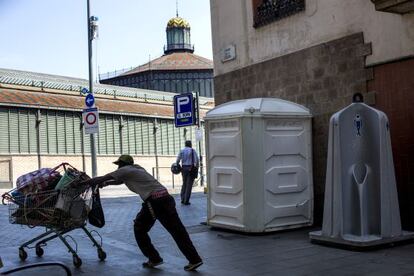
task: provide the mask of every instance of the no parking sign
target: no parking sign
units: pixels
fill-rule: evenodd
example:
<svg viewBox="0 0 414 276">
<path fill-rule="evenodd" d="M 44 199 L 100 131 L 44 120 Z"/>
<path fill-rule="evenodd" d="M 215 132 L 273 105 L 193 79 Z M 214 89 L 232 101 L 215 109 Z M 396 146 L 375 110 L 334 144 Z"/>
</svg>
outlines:
<svg viewBox="0 0 414 276">
<path fill-rule="evenodd" d="M 93 108 L 83 109 L 83 114 L 82 112 L 83 120 L 84 124 L 85 134 L 89 134 L 98 133 L 99 131 L 99 117 L 98 108 L 94 107 L 96 108 Z"/>
</svg>

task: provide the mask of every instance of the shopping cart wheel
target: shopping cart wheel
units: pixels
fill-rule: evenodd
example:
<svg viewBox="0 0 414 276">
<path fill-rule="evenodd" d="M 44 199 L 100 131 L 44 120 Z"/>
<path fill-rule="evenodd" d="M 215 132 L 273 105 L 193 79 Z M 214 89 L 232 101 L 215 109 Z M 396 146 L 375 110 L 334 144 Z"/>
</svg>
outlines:
<svg viewBox="0 0 414 276">
<path fill-rule="evenodd" d="M 44 250 L 39 246 L 38 245 L 35 249 L 36 255 L 39 257 L 43 256 L 44 252 Z"/>
<path fill-rule="evenodd" d="M 98 256 L 101 261 L 104 261 L 106 258 L 107 257 L 106 252 L 105 252 L 100 248 L 96 251 L 98 252 Z"/>
<path fill-rule="evenodd" d="M 27 255 L 26 251 L 22 248 L 19 248 L 19 257 L 22 261 L 26 260 L 28 255 Z"/>
<path fill-rule="evenodd" d="M 73 258 L 73 263 L 76 268 L 79 268 L 82 264 L 82 260 L 76 255 L 74 255 Z"/>
</svg>

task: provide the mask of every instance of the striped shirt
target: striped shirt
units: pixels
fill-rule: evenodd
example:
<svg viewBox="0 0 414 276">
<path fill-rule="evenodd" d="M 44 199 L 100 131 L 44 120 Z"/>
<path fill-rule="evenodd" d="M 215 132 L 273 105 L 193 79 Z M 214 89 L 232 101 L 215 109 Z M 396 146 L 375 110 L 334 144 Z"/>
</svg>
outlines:
<svg viewBox="0 0 414 276">
<path fill-rule="evenodd" d="M 178 165 L 180 161 L 182 162 L 182 166 L 189 166 L 194 165 L 198 167 L 199 165 L 199 159 L 198 155 L 196 151 L 189 147 L 186 147 L 182 149 L 177 156 L 176 164 L 177 163 Z M 191 156 L 192 154 L 193 152 L 193 157 Z M 193 159 L 193 163 L 192 165 L 192 161 Z"/>
</svg>

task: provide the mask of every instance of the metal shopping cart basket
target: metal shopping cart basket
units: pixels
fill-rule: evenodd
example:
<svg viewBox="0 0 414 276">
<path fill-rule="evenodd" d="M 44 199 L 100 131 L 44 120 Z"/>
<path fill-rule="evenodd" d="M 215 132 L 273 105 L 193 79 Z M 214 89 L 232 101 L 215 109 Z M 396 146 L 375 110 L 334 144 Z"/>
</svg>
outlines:
<svg viewBox="0 0 414 276">
<path fill-rule="evenodd" d="M 106 253 L 102 250 L 102 238 L 97 231 L 88 231 L 86 227 L 86 222 L 91 206 L 92 187 L 82 185 L 81 182 L 90 178 L 84 173 L 79 171 L 67 163 L 62 163 L 42 177 L 43 185 L 37 185 L 40 181 L 32 181 L 30 186 L 16 188 L 2 195 L 2 200 L 3 204 L 7 204 L 9 208 L 9 221 L 13 224 L 17 224 L 26 225 L 30 227 L 45 227 L 47 231 L 30 240 L 19 246 L 19 256 L 22 261 L 28 257 L 25 248 L 35 248 L 36 255 L 40 257 L 44 254 L 43 248 L 51 239 L 59 238 L 72 254 L 73 258 L 73 263 L 75 267 L 80 267 L 82 262 L 77 253 L 77 243 L 71 236 L 66 234 L 71 231 L 78 228 L 82 229 L 97 248 L 98 258 L 103 261 L 106 257 Z M 100 239 L 99 244 L 91 234 L 96 233 Z M 75 250 L 68 242 L 69 237 L 75 245 Z"/>
</svg>

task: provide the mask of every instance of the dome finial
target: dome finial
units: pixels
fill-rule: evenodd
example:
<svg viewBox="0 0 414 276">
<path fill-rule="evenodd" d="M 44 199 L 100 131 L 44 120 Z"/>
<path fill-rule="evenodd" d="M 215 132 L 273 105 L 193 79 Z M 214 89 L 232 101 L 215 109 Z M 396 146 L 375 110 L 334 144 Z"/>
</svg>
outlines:
<svg viewBox="0 0 414 276">
<path fill-rule="evenodd" d="M 176 0 L 176 16 L 178 17 L 179 16 L 178 9 L 178 0 Z"/>
</svg>

